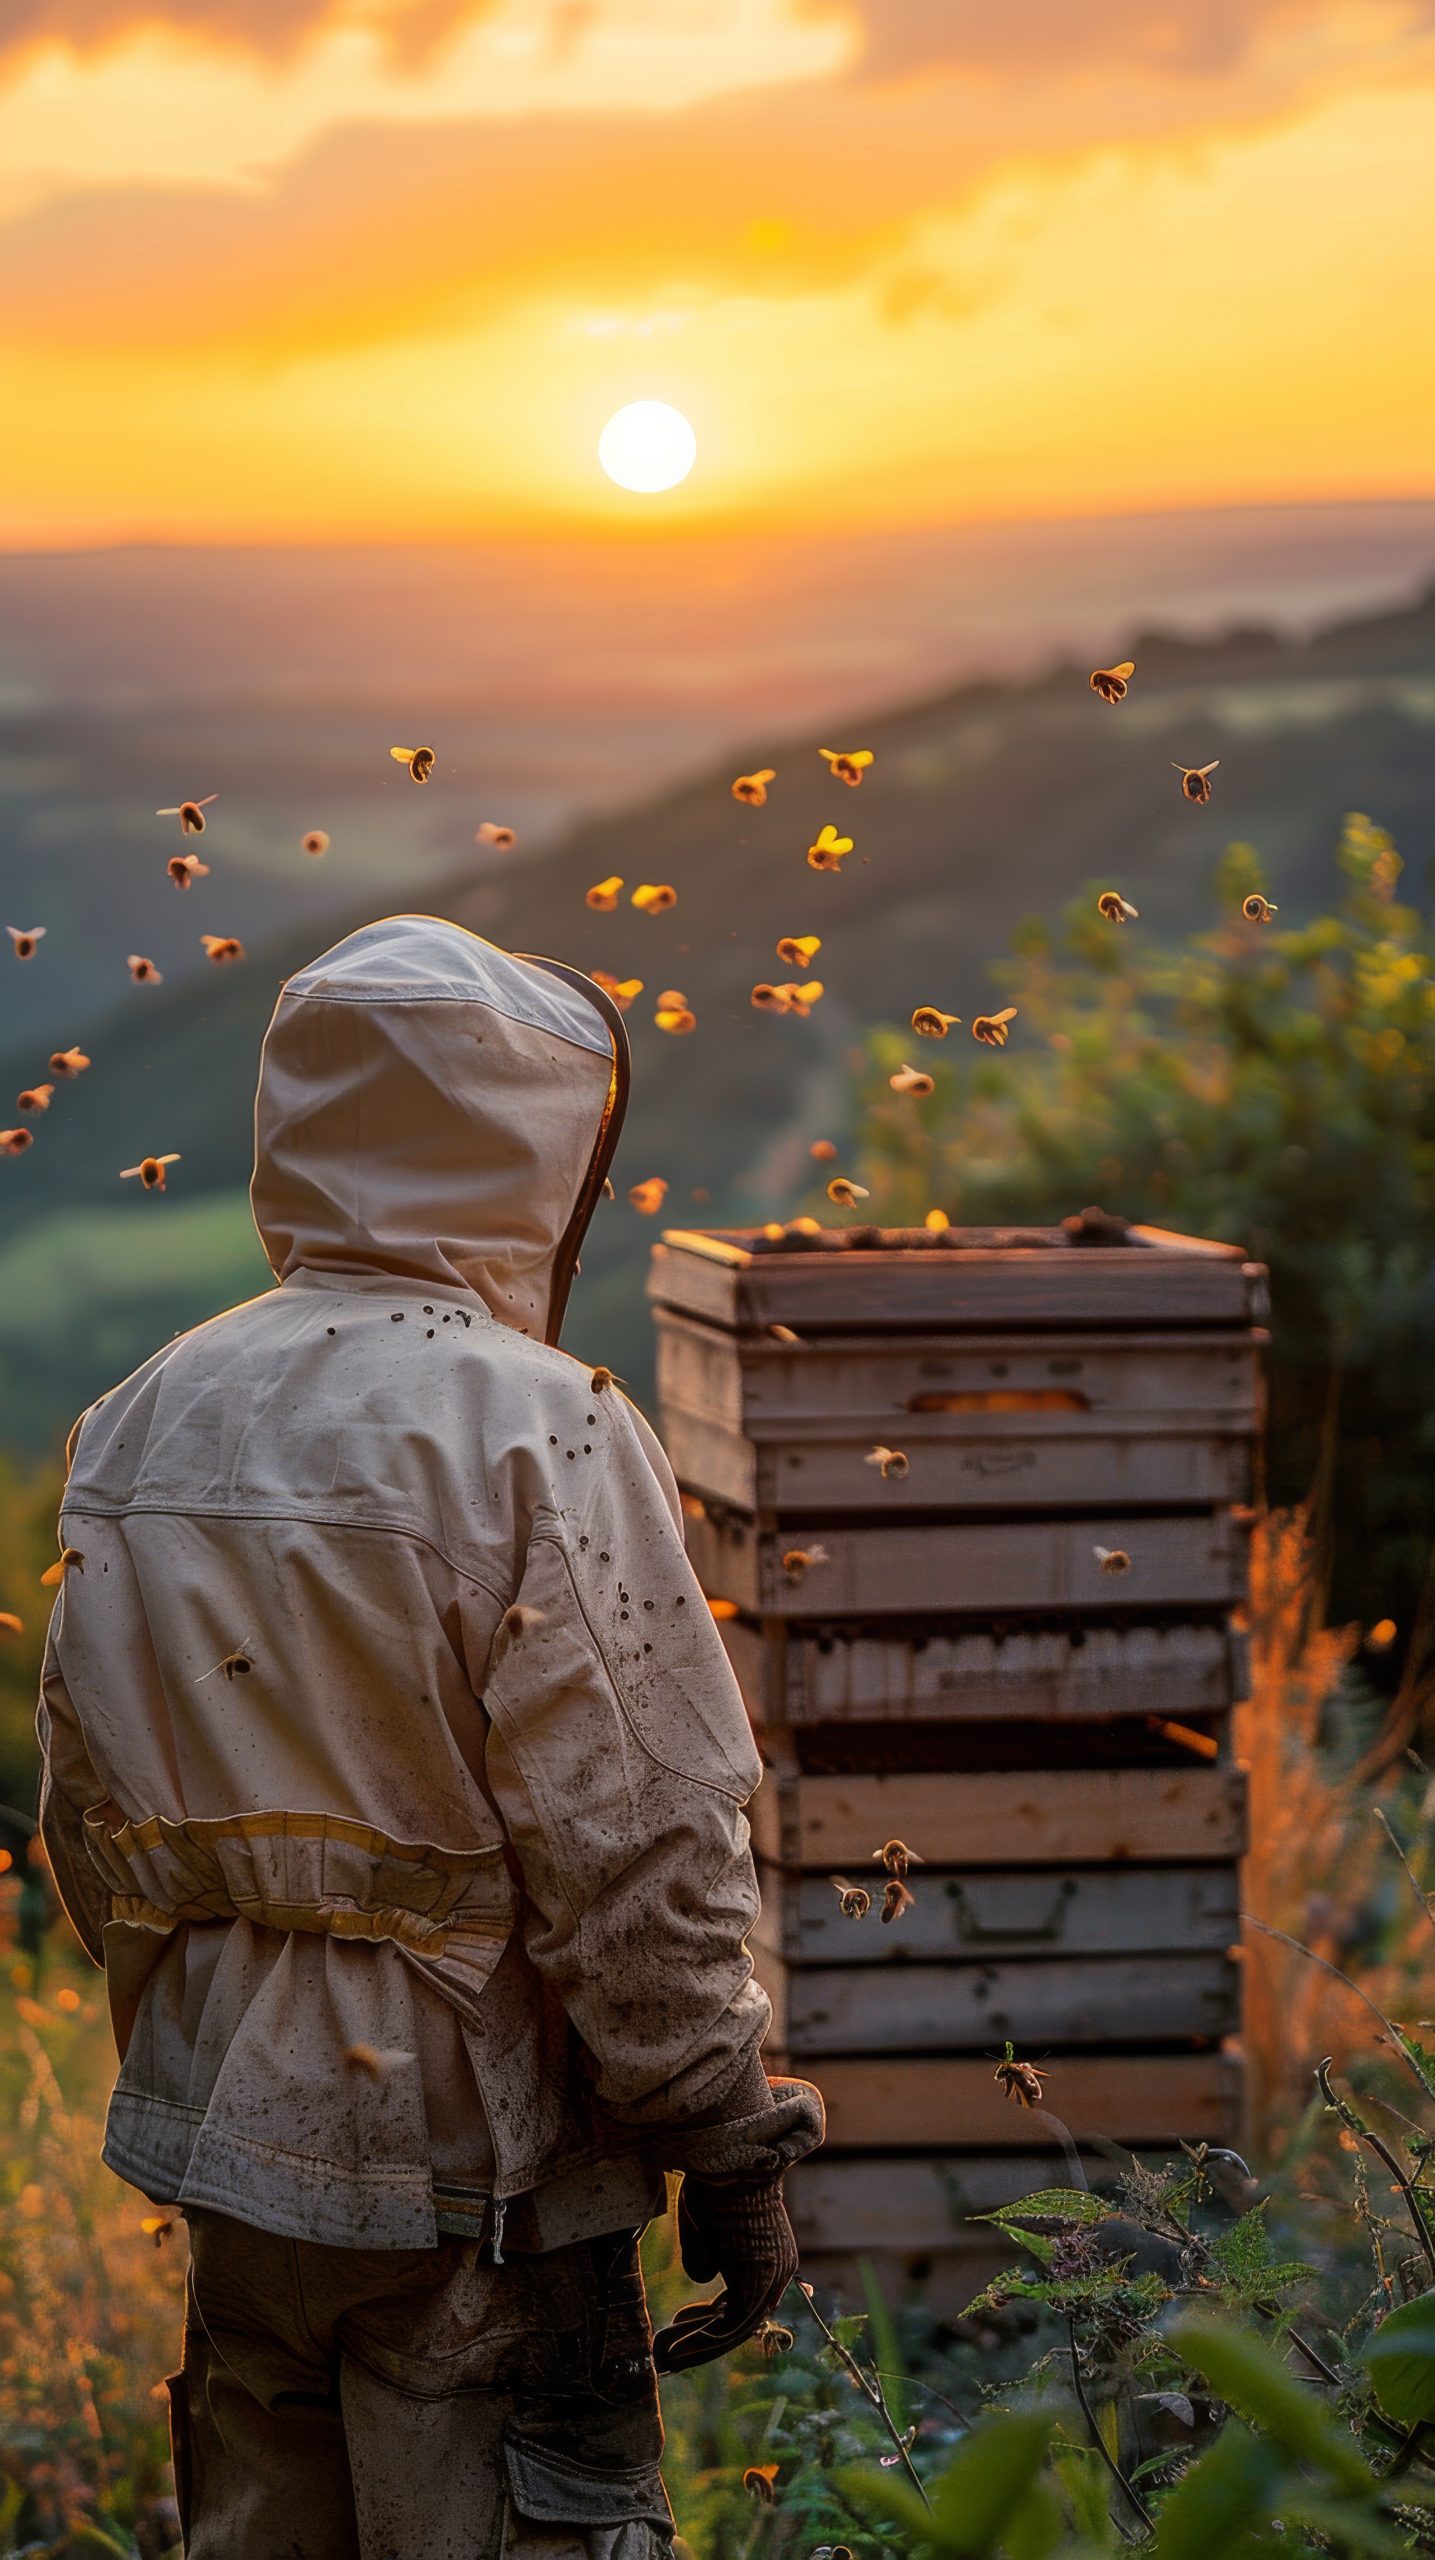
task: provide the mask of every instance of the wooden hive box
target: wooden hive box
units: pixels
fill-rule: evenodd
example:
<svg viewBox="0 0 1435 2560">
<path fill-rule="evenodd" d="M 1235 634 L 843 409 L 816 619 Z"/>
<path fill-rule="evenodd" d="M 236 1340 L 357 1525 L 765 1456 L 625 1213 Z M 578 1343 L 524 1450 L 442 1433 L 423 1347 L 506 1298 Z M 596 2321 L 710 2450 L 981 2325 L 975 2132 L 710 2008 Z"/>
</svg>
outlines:
<svg viewBox="0 0 1435 2560">
<path fill-rule="evenodd" d="M 841 2273 L 865 2253 L 887 2272 L 972 2270 L 992 2240 L 969 2216 L 1067 2173 L 1058 2133 L 1004 2100 L 992 2069 L 1006 2042 L 1050 2067 L 1050 2106 L 1078 2140 L 1136 2145 L 1236 2137 L 1240 2106 L 1237 1864 L 1245 1837 L 1244 1775 L 1230 1760 L 1228 1710 L 1244 1690 L 1245 1543 L 1261 1405 L 1266 1275 L 1236 1249 L 1136 1228 L 1122 1241 L 1076 1245 L 1059 1229 L 907 1234 L 667 1233 L 652 1257 L 662 1431 L 683 1492 L 687 1537 L 769 1764 L 752 1816 L 764 1900 L 753 1961 L 774 2002 L 773 2059 L 818 2079 L 830 2109 L 827 2148 L 792 2184 L 808 2272 Z M 894 1926 L 844 1916 L 833 1877 L 881 1889 L 873 1852 L 896 1836 L 920 1854 L 915 1903 Z M 1130 1558 L 1119 1573 L 1102 1571 L 1098 1547 Z M 876 1448 L 900 1451 L 905 1467 L 868 1463 Z"/>
</svg>

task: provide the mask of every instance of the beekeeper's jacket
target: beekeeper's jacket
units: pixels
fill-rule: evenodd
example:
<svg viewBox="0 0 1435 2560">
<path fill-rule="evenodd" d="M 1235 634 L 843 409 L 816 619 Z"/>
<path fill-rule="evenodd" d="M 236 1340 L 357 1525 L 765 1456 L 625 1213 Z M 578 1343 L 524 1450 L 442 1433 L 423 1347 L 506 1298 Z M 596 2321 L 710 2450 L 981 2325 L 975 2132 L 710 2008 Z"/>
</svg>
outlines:
<svg viewBox="0 0 1435 2560">
<path fill-rule="evenodd" d="M 108 2115 L 105 2158 L 153 2199 L 207 2205 L 279 2234 L 365 2247 L 422 2246 L 455 2229 L 543 2247 L 641 2220 L 660 2203 L 662 2165 L 754 2173 L 778 2167 L 817 2138 L 812 2092 L 772 2093 L 755 2057 L 770 2014 L 744 1945 L 758 1906 L 743 1807 L 761 1773 L 739 1694 L 682 1546 L 672 1477 L 654 1438 L 620 1390 L 553 1346 L 577 1251 L 615 1145 L 626 1089 L 626 1037 L 612 1004 L 576 972 L 508 955 L 440 919 L 405 915 L 358 931 L 285 984 L 264 1046 L 258 1097 L 253 1213 L 280 1286 L 173 1341 L 81 1418 L 61 1518 L 67 1562 L 42 1679 L 43 1835 L 69 1917 L 106 1974 L 121 2068 Z"/>
</svg>

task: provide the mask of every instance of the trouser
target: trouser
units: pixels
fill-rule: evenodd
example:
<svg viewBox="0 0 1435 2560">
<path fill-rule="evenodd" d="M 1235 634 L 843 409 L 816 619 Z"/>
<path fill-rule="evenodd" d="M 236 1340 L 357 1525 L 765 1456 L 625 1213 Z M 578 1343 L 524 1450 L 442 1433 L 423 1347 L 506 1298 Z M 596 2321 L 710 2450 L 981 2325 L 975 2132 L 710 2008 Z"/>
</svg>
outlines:
<svg viewBox="0 0 1435 2560">
<path fill-rule="evenodd" d="M 361 2251 L 281 2238 L 210 2211 L 188 2213 L 191 2251 L 181 2371 L 168 2378 L 176 2487 L 187 2560 L 666 2560 L 674 2526 L 659 2474 L 662 2431 L 635 2233 L 621 2233 L 493 2265 L 472 2240 L 444 2239 L 435 2249 Z"/>
</svg>

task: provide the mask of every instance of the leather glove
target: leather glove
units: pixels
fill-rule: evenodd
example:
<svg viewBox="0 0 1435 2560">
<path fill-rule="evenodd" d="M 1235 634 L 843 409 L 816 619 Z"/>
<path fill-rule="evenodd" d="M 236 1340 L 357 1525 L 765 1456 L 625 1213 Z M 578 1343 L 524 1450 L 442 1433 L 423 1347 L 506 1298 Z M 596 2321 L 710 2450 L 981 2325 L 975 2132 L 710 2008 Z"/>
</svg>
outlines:
<svg viewBox="0 0 1435 2560">
<path fill-rule="evenodd" d="M 698 2283 L 722 2277 L 723 2289 L 711 2300 L 685 2303 L 653 2342 L 658 2372 L 676 2372 L 717 2359 L 741 2344 L 774 2312 L 798 2270 L 798 2249 L 783 2200 L 781 2177 L 762 2183 L 705 2180 L 690 2173 L 684 2177 L 678 2202 L 678 2232 L 683 2269 Z"/>
</svg>

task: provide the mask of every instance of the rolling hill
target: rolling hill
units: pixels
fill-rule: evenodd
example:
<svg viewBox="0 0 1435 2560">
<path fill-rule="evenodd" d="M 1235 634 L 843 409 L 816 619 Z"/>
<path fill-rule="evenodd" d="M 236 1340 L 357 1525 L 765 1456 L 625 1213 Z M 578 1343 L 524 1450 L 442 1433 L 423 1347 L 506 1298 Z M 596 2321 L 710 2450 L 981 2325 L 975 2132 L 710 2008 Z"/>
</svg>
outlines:
<svg viewBox="0 0 1435 2560">
<path fill-rule="evenodd" d="M 626 813 L 594 817 L 542 854 L 489 857 L 447 877 L 417 876 L 412 902 L 508 944 L 643 978 L 647 993 L 634 1007 L 635 1095 L 615 1175 L 620 1199 L 596 1220 L 566 1333 L 571 1346 L 617 1367 L 641 1392 L 649 1369 L 641 1271 L 656 1226 L 627 1207 L 625 1185 L 658 1173 L 670 1183 L 667 1219 L 787 1215 L 807 1191 L 809 1139 L 843 1136 L 853 1045 L 865 1027 L 934 1001 L 969 1018 L 989 989 L 985 971 L 1024 912 L 1054 909 L 1089 880 L 1119 885 L 1163 933 L 1200 923 L 1218 851 L 1234 837 L 1257 843 L 1287 916 L 1331 896 L 1331 852 L 1344 811 L 1362 807 L 1391 829 L 1407 857 L 1411 894 L 1423 895 L 1435 812 L 1435 590 L 1416 601 L 1293 639 L 1253 626 L 1205 642 L 1152 633 L 1131 640 L 1139 675 L 1119 712 L 1092 699 L 1084 666 L 1064 665 L 1028 681 L 968 683 L 830 738 L 753 736 L 736 758 Z M 0 1054 L 0 1095 L 36 1079 L 51 1047 L 79 1039 L 95 1058 L 91 1075 L 60 1092 L 32 1150 L 0 1168 L 0 1354 L 7 1372 L 0 1443 L 53 1448 L 79 1406 L 166 1336 L 266 1282 L 244 1204 L 257 1043 L 283 975 L 375 910 L 360 898 L 321 914 L 305 865 L 304 910 L 236 967 L 161 989 L 135 987 L 111 1010 L 55 1009 Z M 807 1021 L 754 1013 L 750 985 L 775 973 L 778 935 L 819 933 L 826 998 Z M 624 901 L 611 916 L 584 907 L 585 886 L 612 873 L 676 885 L 677 907 L 650 921 Z M 136 1199 L 115 1177 L 143 1151 L 172 1148 L 184 1157 L 168 1195 Z M 699 1015 L 696 1034 L 674 1041 L 652 1027 L 652 995 L 681 986 Z M 877 762 L 859 791 L 832 782 L 817 744 L 871 746 Z M 804 850 L 826 819 L 856 839 L 841 877 L 813 873 Z M 1221 760 L 1209 809 L 1183 803 L 1171 765 Z M 778 768 L 766 808 L 744 811 L 729 795 L 732 774 L 764 763 Z M 216 878 L 183 899 L 185 929 L 228 931 Z M 102 914 L 93 933 L 125 949 L 124 918 Z"/>
</svg>

